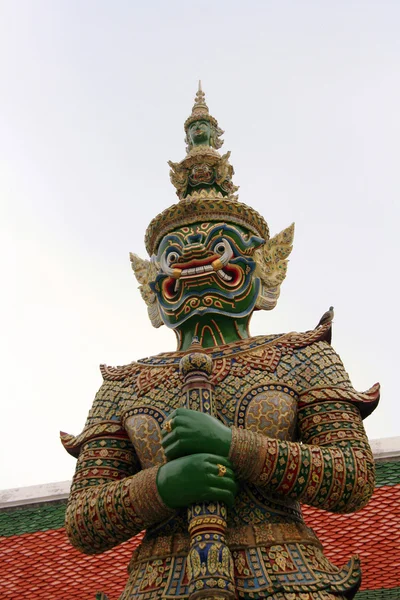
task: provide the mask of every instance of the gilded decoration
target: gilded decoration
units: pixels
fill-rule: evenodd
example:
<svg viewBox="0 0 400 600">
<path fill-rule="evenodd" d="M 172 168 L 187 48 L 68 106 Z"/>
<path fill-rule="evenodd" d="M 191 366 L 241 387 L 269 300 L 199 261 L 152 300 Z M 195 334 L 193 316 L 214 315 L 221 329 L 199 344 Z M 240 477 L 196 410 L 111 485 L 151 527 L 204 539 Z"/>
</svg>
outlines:
<svg viewBox="0 0 400 600">
<path fill-rule="evenodd" d="M 361 509 L 368 501 L 374 488 L 374 462 L 362 421 L 378 406 L 379 384 L 362 393 L 354 389 L 340 357 L 331 346 L 333 307 L 326 313 L 315 329 L 302 333 L 293 332 L 250 337 L 249 322 L 254 310 L 270 310 L 276 305 L 286 273 L 294 235 L 293 224 L 271 238 L 266 221 L 253 209 L 237 200 L 229 151 L 220 156 L 222 130 L 210 113 L 200 85 L 191 114 L 184 124 L 187 155 L 181 162 L 171 163 L 171 179 L 180 200 L 153 219 L 148 228 L 145 239 L 149 260 L 131 254 L 131 264 L 154 327 L 165 324 L 175 332 L 179 348 L 117 367 L 101 366 L 103 382 L 95 398 L 82 431 L 77 436 L 61 433 L 62 444 L 77 460 L 66 516 L 66 530 L 72 544 L 85 554 L 101 553 L 146 529 L 144 540 L 132 555 L 121 600 L 206 600 L 254 599 L 289 600 L 352 600 L 359 588 L 361 573 L 359 557 L 349 557 L 348 564 L 337 566 L 328 561 L 320 541 L 303 520 L 301 503 L 344 514 Z"/>
<path fill-rule="evenodd" d="M 263 336 L 240 342 L 225 348 L 205 350 L 213 359 L 212 379 L 214 383 L 218 418 L 233 427 L 234 436 L 231 458 L 243 483 L 236 505 L 229 515 L 227 539 L 235 550 L 234 560 L 241 591 L 260 584 L 254 577 L 255 555 L 260 562 L 260 553 L 254 555 L 250 548 L 259 548 L 262 556 L 265 548 L 277 542 L 298 561 L 299 551 L 296 544 L 318 547 L 318 539 L 303 525 L 297 499 L 340 511 L 362 506 L 371 491 L 368 473 L 364 471 L 358 455 L 364 457 L 367 446 L 364 430 L 359 419 L 359 406 L 368 413 L 377 402 L 378 390 L 376 386 L 366 393 L 358 393 L 352 388 L 339 357 L 323 339 L 326 334 L 326 327 L 319 330 L 282 336 Z M 120 421 L 114 423 L 115 431 L 121 431 L 121 421 L 129 432 L 132 423 L 138 435 L 125 435 L 120 452 L 131 448 L 129 456 L 125 454 L 125 462 L 107 473 L 108 481 L 130 475 L 136 469 L 144 468 L 143 455 L 147 465 L 158 465 L 163 452 L 160 443 L 162 425 L 173 408 L 180 405 L 183 379 L 178 367 L 184 352 L 162 354 L 124 367 L 102 367 L 105 386 L 118 384 L 126 391 L 125 380 L 129 380 L 128 394 L 120 398 L 116 414 L 120 414 Z M 173 569 L 181 552 L 183 569 L 189 541 L 182 516 L 178 514 L 167 519 L 160 548 L 150 528 L 143 546 L 132 559 L 131 574 L 126 594 L 139 593 L 134 581 L 143 585 L 140 574 L 154 560 L 161 560 L 161 547 L 167 548 L 163 557 Z M 96 444 L 105 444 L 102 427 L 100 412 L 94 410 L 87 431 L 75 438 L 78 444 L 81 439 L 93 437 Z M 81 452 L 82 468 L 86 473 L 77 490 L 106 478 L 98 469 L 92 479 L 87 472 L 89 465 Z M 275 416 L 277 398 L 283 398 L 285 410 Z M 147 435 L 143 420 L 144 415 L 151 420 L 151 434 Z M 154 590 L 167 589 L 165 577 Z M 252 566 L 246 578 L 244 563 Z M 315 577 L 314 568 L 309 566 L 314 575 L 304 575 L 305 579 Z M 265 579 L 265 567 L 257 564 Z M 302 447 L 295 442 L 299 436 L 303 441 Z M 242 402 L 250 398 L 252 402 L 246 407 Z M 275 439 L 288 441 L 284 447 Z M 265 435 L 268 441 L 265 447 L 261 443 Z M 241 438 L 241 432 L 247 432 L 248 438 Z M 186 587 L 176 586 L 180 594 Z M 293 581 L 299 581 L 294 569 Z M 293 463 L 289 472 L 284 466 Z M 245 380 L 240 372 L 245 367 Z M 371 472 L 373 459 L 369 456 Z M 148 386 L 153 379 L 155 386 Z M 268 514 L 267 528 L 264 521 Z M 175 558 L 175 549 L 180 548 Z"/>
<path fill-rule="evenodd" d="M 146 232 L 145 239 L 146 249 L 151 257 L 157 249 L 158 245 L 164 236 L 178 227 L 203 221 L 229 222 L 242 225 L 255 234 L 266 240 L 269 236 L 269 228 L 263 217 L 257 211 L 233 198 L 224 198 L 221 193 L 204 190 L 197 193 L 195 192 L 178 203 L 169 207 L 152 220 Z"/>
</svg>

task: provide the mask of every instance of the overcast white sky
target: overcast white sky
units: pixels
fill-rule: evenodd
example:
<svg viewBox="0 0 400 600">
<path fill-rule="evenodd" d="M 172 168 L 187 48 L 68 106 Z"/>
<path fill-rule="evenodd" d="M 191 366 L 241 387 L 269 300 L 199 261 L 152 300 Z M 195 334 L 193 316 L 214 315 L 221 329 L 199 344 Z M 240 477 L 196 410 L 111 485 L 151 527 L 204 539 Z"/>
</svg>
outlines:
<svg viewBox="0 0 400 600">
<path fill-rule="evenodd" d="M 167 159 L 178 161 L 184 157 L 183 124 L 191 109 L 198 79 L 202 79 L 209 109 L 226 132 L 224 150 L 231 150 L 241 199 L 266 216 L 273 234 L 296 221 L 295 245 L 277 309 L 254 315 L 252 334 L 312 329 L 331 303 L 336 309 L 333 341 L 357 389 L 364 390 L 378 380 L 382 383 L 382 403 L 365 424 L 371 439 L 400 435 L 398 335 L 399 270 L 400 4 L 397 0 L 273 1 L 153 1 L 3 0 L 0 4 L 0 119 L 1 367 L 1 489 L 70 479 L 75 461 L 65 453 L 58 440 L 58 430 L 79 433 L 101 380 L 98 364 L 121 364 L 176 347 L 174 334 L 165 328 L 152 329 L 129 264 L 128 251 L 145 256 L 143 236 L 150 219 L 176 200 L 168 175 Z"/>
</svg>

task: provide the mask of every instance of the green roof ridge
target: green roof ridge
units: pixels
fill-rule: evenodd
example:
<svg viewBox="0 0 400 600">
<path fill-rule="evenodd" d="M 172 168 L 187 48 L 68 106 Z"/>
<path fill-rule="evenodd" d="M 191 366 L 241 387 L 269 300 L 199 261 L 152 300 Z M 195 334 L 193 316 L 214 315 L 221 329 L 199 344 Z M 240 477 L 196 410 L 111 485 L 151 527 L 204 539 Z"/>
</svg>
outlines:
<svg viewBox="0 0 400 600">
<path fill-rule="evenodd" d="M 387 589 L 365 590 L 358 592 L 355 597 L 355 600 L 400 600 L 400 587 L 395 588 Z"/>
<path fill-rule="evenodd" d="M 17 507 L 13 510 L 0 511 L 0 536 L 7 537 L 40 531 L 45 531 L 51 529 L 59 529 L 63 527 L 66 507 L 66 500 L 61 502 L 51 503 L 33 507 L 31 506 Z"/>
<path fill-rule="evenodd" d="M 61 529 L 64 525 L 64 518 L 66 506 L 66 500 L 31 506 L 33 505 L 11 508 L 0 511 L 0 537 L 9 537 L 15 535 L 19 535 L 52 529 Z M 376 487 L 388 486 L 392 486 L 400 484 L 400 462 L 387 462 L 376 462 Z M 362 596 L 357 595 L 357 599 L 363 600 Z M 400 600 L 400 595 L 396 600 Z M 367 596 L 365 600 L 369 600 Z"/>
<path fill-rule="evenodd" d="M 388 486 L 392 486 L 400 483 L 400 461 L 396 462 L 391 462 L 376 462 L 376 487 Z"/>
</svg>

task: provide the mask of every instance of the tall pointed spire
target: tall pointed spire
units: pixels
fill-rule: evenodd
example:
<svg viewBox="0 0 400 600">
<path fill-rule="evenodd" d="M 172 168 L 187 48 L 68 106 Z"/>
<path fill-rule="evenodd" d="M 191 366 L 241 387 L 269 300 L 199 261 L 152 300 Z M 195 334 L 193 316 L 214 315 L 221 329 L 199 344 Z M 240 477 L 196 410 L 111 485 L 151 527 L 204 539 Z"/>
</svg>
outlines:
<svg viewBox="0 0 400 600">
<path fill-rule="evenodd" d="M 209 110 L 207 105 L 205 101 L 205 94 L 202 89 L 201 80 L 199 79 L 198 90 L 196 94 L 195 101 L 194 105 L 192 109 L 192 116 L 196 116 L 199 115 L 199 118 L 204 118 L 204 113 L 209 114 Z"/>
<path fill-rule="evenodd" d="M 222 197 L 230 196 L 233 200 L 233 195 L 239 188 L 232 183 L 233 169 L 229 162 L 230 151 L 222 156 L 217 152 L 224 142 L 219 138 L 223 133 L 214 117 L 209 114 L 209 110 L 205 100 L 205 95 L 200 81 L 199 81 L 192 112 L 185 123 L 186 139 L 185 137 L 187 156 L 179 163 L 168 162 L 171 168 L 170 175 L 171 181 L 176 188 L 178 197 L 182 200 L 194 194 L 205 193 L 213 195 L 218 194 Z"/>
<path fill-rule="evenodd" d="M 185 121 L 184 127 L 186 134 L 187 151 L 190 151 L 191 147 L 188 131 L 191 124 L 197 121 L 207 121 L 211 127 L 211 146 L 216 149 L 219 149 L 224 142 L 218 138 L 225 132 L 218 126 L 218 121 L 211 115 L 210 115 L 208 106 L 205 100 L 205 94 L 202 88 L 201 80 L 199 80 L 198 86 L 191 114 Z"/>
<path fill-rule="evenodd" d="M 230 151 L 222 155 L 217 151 L 223 143 L 220 137 L 224 132 L 219 128 L 217 120 L 209 112 L 201 82 L 199 81 L 191 113 L 184 125 L 186 135 L 187 155 L 179 162 L 169 161 L 171 182 L 175 187 L 179 202 L 164 211 L 152 220 L 146 232 L 145 243 L 150 256 L 155 253 L 163 236 L 181 224 L 195 223 L 199 220 L 235 223 L 243 226 L 252 233 L 267 240 L 269 236 L 268 226 L 262 216 L 253 209 L 239 202 L 236 193 L 238 188 L 232 181 L 234 170 L 229 161 Z"/>
<path fill-rule="evenodd" d="M 190 124 L 198 120 L 205 120 L 209 121 L 212 126 L 219 129 L 217 120 L 212 116 L 210 115 L 208 106 L 205 100 L 205 94 L 202 88 L 201 81 L 199 79 L 198 88 L 195 98 L 194 103 L 191 114 L 186 120 L 184 126 L 186 133 Z M 221 130 L 220 136 L 223 132 Z"/>
</svg>

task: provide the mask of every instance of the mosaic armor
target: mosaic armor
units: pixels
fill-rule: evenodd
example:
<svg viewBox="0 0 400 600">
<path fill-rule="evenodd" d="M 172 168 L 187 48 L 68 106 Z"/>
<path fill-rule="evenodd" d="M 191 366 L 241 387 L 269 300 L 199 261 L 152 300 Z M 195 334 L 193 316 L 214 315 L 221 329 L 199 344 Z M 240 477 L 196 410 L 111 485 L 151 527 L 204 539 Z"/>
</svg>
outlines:
<svg viewBox="0 0 400 600">
<path fill-rule="evenodd" d="M 218 418 L 233 429 L 231 459 L 240 479 L 240 490 L 234 507 L 229 513 L 227 541 L 233 553 L 238 594 L 240 598 L 306 599 L 351 597 L 359 584 L 360 570 L 357 557 L 339 570 L 324 557 L 321 542 L 303 520 L 299 502 L 338 512 L 350 512 L 359 509 L 367 503 L 374 489 L 374 463 L 361 419 L 375 408 L 379 393 L 377 385 L 364 394 L 355 391 L 338 355 L 326 341 L 329 324 L 307 333 L 256 337 L 213 350 L 213 377 Z M 155 472 L 165 459 L 161 443 L 161 426 L 175 408 L 181 405 L 182 376 L 178 371 L 182 354 L 174 351 L 116 368 L 101 366 L 104 382 L 97 395 L 82 435 L 64 437 L 64 446 L 79 457 L 68 506 L 66 524 L 71 541 L 84 552 L 103 552 L 146 528 L 146 536 L 132 557 L 127 586 L 120 599 L 186 598 L 185 565 L 189 544 L 185 511 L 173 512 L 163 505 L 155 484 Z"/>
<path fill-rule="evenodd" d="M 78 460 L 66 514 L 66 530 L 73 545 L 84 553 L 102 553 L 146 529 L 145 537 L 130 559 L 128 582 L 119 600 L 183 600 L 268 598 L 272 600 L 341 600 L 353 598 L 361 582 L 359 559 L 353 556 L 345 566 L 337 567 L 326 560 L 320 540 L 302 518 L 301 503 L 344 514 L 361 509 L 368 501 L 374 489 L 374 462 L 362 422 L 380 400 L 378 383 L 365 393 L 355 391 L 337 353 L 330 347 L 333 307 L 313 331 L 253 337 L 247 331 L 253 310 L 271 310 L 277 303 L 293 240 L 293 225 L 271 239 L 266 221 L 253 209 L 237 201 L 228 154 L 219 155 L 221 129 L 210 114 L 200 87 L 192 112 L 185 124 L 188 155 L 179 163 L 171 163 L 171 177 L 180 201 L 153 219 L 144 237 L 151 261 L 131 255 L 131 262 L 153 326 L 167 325 L 177 333 L 178 350 L 117 367 L 101 366 L 103 381 L 80 436 L 61 434 L 63 445 Z M 196 497 L 189 507 L 173 508 L 163 499 L 158 475 L 175 461 L 167 442 L 178 409 L 192 416 L 192 448 L 184 452 L 196 478 L 196 457 L 207 450 L 196 450 L 197 437 L 207 440 L 206 422 L 229 439 L 226 455 L 211 452 L 220 463 L 214 481 L 230 472 L 237 493 L 228 511 L 218 496 L 201 507 Z M 213 410 L 204 411 L 204 398 L 196 401 L 196 387 L 186 381 L 179 366 L 186 360 L 193 338 L 206 356 L 208 389 L 212 390 Z M 189 519 L 206 516 L 201 536 L 197 536 L 198 558 L 191 559 L 194 540 Z M 218 540 L 211 524 L 223 515 L 227 529 Z M 224 583 L 222 573 L 229 571 L 230 583 Z M 208 421 L 200 418 L 200 413 L 208 412 Z M 230 568 L 223 566 L 224 555 Z"/>
</svg>

